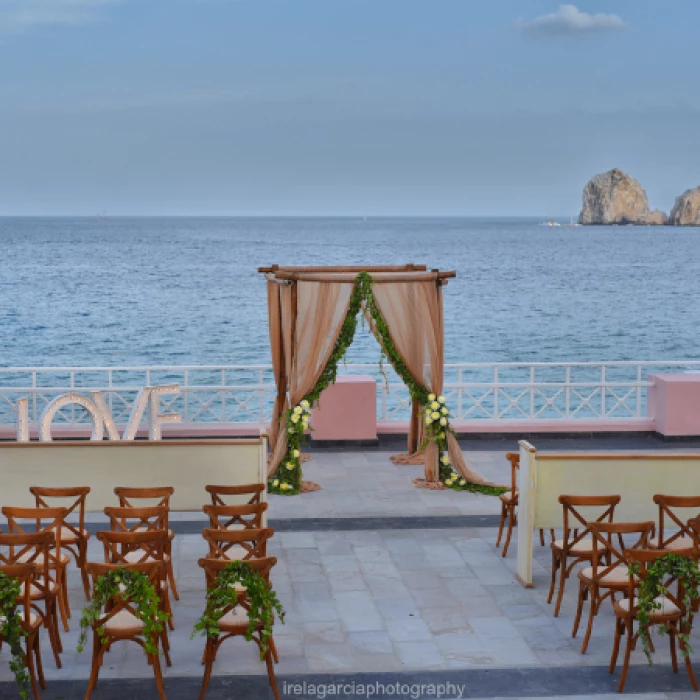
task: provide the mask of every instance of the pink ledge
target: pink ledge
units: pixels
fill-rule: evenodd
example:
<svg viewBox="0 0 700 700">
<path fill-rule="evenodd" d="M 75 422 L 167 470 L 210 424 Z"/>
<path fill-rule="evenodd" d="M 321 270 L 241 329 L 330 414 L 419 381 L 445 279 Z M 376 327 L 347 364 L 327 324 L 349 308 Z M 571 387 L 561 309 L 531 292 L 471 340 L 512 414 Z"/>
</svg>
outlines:
<svg viewBox="0 0 700 700">
<path fill-rule="evenodd" d="M 582 419 L 566 420 L 562 419 L 501 420 L 492 420 L 488 419 L 468 421 L 452 421 L 451 425 L 457 433 L 511 433 L 515 434 L 532 433 L 587 433 L 610 432 L 643 432 L 656 430 L 655 422 L 653 418 L 635 419 Z M 408 421 L 392 421 L 377 423 L 377 433 L 382 434 L 406 434 L 408 429 Z"/>
</svg>

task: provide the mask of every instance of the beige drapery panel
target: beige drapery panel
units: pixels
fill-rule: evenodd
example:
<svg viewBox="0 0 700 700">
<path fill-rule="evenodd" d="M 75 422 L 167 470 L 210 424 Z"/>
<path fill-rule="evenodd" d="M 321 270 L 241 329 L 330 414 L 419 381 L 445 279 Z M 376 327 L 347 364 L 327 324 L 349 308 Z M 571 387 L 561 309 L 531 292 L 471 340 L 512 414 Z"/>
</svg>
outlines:
<svg viewBox="0 0 700 700">
<path fill-rule="evenodd" d="M 444 358 L 443 308 L 441 286 L 432 281 L 400 282 L 392 284 L 377 284 L 373 286 L 373 293 L 378 307 L 387 324 L 392 341 L 414 379 L 438 397 L 443 392 Z M 432 483 L 439 481 L 439 452 L 437 444 L 429 441 L 423 453 L 396 455 L 393 459 L 398 463 L 425 463 L 425 482 Z M 454 468 L 463 478 L 475 483 L 487 483 L 481 476 L 467 468 L 461 449 L 455 437 L 448 431 L 447 440 L 450 460 Z M 422 414 L 412 416 L 409 439 L 411 434 L 417 435 L 417 444 L 421 445 L 425 438 L 425 426 Z"/>
<path fill-rule="evenodd" d="M 349 307 L 353 283 L 319 282 L 299 282 L 291 285 L 278 285 L 282 315 L 281 334 L 286 370 L 286 388 L 291 406 L 295 406 L 312 391 L 326 366 L 339 335 Z M 268 477 L 275 472 L 286 452 L 286 427 L 283 411 L 277 418 L 277 439 L 268 464 Z"/>
<path fill-rule="evenodd" d="M 289 407 L 286 392 L 288 375 L 286 365 L 283 346 L 281 302 L 280 293 L 281 285 L 273 281 L 267 281 L 269 332 L 273 371 L 277 393 L 273 407 L 271 420 L 268 430 L 268 436 L 271 453 L 275 452 L 279 441 L 285 442 L 285 437 L 280 430 L 280 418 Z"/>
</svg>

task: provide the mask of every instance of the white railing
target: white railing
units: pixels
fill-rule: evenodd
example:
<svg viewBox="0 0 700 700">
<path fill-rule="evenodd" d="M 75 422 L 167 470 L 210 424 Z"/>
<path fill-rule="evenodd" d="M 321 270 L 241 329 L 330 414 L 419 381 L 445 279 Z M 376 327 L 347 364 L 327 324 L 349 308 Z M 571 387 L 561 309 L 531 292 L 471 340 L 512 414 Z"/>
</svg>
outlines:
<svg viewBox="0 0 700 700">
<path fill-rule="evenodd" d="M 700 371 L 700 361 L 674 362 L 464 363 L 445 365 L 444 392 L 455 419 L 466 420 L 613 419 L 637 419 L 645 417 L 648 375 L 655 372 Z M 231 365 L 225 366 L 79 367 L 0 368 L 0 425 L 14 425 L 16 400 L 22 397 L 29 398 L 30 421 L 36 424 L 46 404 L 54 397 L 70 391 L 103 391 L 116 423 L 125 423 L 138 389 L 147 385 L 178 383 L 182 389 L 180 395 L 162 398 L 163 410 L 182 413 L 184 424 L 199 423 L 225 425 L 268 422 L 275 393 L 271 367 L 266 365 Z M 378 419 L 385 422 L 406 420 L 411 409 L 406 387 L 389 368 L 385 376 L 376 364 L 353 364 L 340 367 L 340 373 L 369 374 L 376 378 Z M 60 412 L 55 420 L 66 425 L 84 424 L 90 419 L 79 406 L 71 406 Z"/>
</svg>

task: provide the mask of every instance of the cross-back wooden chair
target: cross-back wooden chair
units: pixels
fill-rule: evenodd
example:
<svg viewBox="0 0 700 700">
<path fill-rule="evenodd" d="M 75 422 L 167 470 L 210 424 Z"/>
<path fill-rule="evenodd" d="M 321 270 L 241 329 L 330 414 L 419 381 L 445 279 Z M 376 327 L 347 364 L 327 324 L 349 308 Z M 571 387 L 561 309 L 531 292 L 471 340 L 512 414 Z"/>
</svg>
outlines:
<svg viewBox="0 0 700 700">
<path fill-rule="evenodd" d="M 50 567 L 50 551 L 54 543 L 54 534 L 50 532 L 32 532 L 34 533 L 16 534 L 0 533 L 0 566 L 16 566 L 22 564 L 30 564 L 35 567 L 29 591 L 31 609 L 36 612 L 48 633 L 57 669 L 62 666 L 59 654 L 62 650 L 58 621 L 57 601 L 60 594 L 60 587 L 56 579 L 56 570 Z"/>
<path fill-rule="evenodd" d="M 29 673 L 33 696 L 36 700 L 40 700 L 39 686 L 46 690 L 46 683 L 43 672 L 40 649 L 40 638 L 39 631 L 42 624 L 41 616 L 32 612 L 30 594 L 33 578 L 34 580 L 36 566 L 32 563 L 7 565 L 0 563 L 0 572 L 16 580 L 21 586 L 22 594 L 17 606 L 25 633 L 25 647 L 23 651 L 23 662 Z M 0 651 L 5 640 L 2 634 L 2 624 L 0 624 Z M 2 617 L 0 621 L 5 622 Z"/>
<path fill-rule="evenodd" d="M 171 545 L 174 534 L 169 528 L 169 511 L 165 505 L 143 507 L 113 506 L 105 507 L 104 511 L 110 520 L 110 530 L 118 532 L 152 532 L 156 530 L 166 530 L 168 534 L 165 556 L 166 568 L 171 590 L 175 599 L 179 601 L 179 595 L 176 588 L 172 563 Z"/>
<path fill-rule="evenodd" d="M 581 508 L 594 509 L 597 522 L 612 522 L 615 508 L 622 498 L 618 495 L 602 496 L 577 496 L 563 495 L 558 498 L 563 510 L 563 538 L 551 542 L 552 562 L 551 582 L 547 602 L 551 604 L 556 584 L 557 573 L 559 573 L 559 587 L 554 616 L 558 616 L 563 598 L 565 583 L 574 567 L 581 562 L 593 560 L 593 542 L 588 520 L 593 520 L 588 513 L 578 512 Z"/>
<path fill-rule="evenodd" d="M 700 496 L 678 496 L 657 494 L 652 498 L 659 508 L 659 515 L 657 535 L 650 539 L 650 547 L 669 550 L 686 550 L 694 546 L 693 534 L 689 529 L 687 523 L 689 516 L 692 518 L 700 516 Z M 677 511 L 691 508 L 691 513 L 682 514 Z"/>
<path fill-rule="evenodd" d="M 91 623 L 93 634 L 91 672 L 85 700 L 89 700 L 96 686 L 100 667 L 102 666 L 104 654 L 118 641 L 132 641 L 144 648 L 143 623 L 135 614 L 135 605 L 123 595 L 111 599 L 101 615 Z M 151 562 L 129 565 L 88 562 L 86 568 L 94 589 L 100 577 L 118 568 L 126 568 L 146 575 L 158 593 L 159 583 L 164 575 L 165 562 Z M 148 655 L 148 662 L 153 668 L 159 699 L 166 700 L 159 654 Z M 165 626 L 155 642 L 162 647 L 167 655 L 167 639 L 164 643 Z M 103 644 L 100 640 L 100 636 L 105 639 Z M 166 661 L 169 665 L 169 658 L 166 654 Z"/>
<path fill-rule="evenodd" d="M 270 528 L 237 530 L 226 530 L 207 528 L 202 531 L 203 537 L 209 546 L 208 558 L 230 560 L 246 560 L 258 558 L 265 558 L 267 554 L 267 542 L 274 534 L 274 530 Z"/>
<path fill-rule="evenodd" d="M 261 503 L 266 487 L 265 483 L 253 483 L 255 484 L 237 485 L 209 485 L 205 486 L 205 490 L 210 494 L 212 505 L 216 506 L 237 505 L 243 505 L 242 500 L 251 505 L 255 505 Z M 226 497 L 232 497 L 235 502 L 231 503 L 223 499 Z"/>
<path fill-rule="evenodd" d="M 165 486 L 161 487 L 115 487 L 114 492 L 118 498 L 121 507 L 135 507 L 150 506 L 165 507 L 170 513 L 170 501 L 175 491 L 174 487 Z M 171 561 L 168 565 L 168 576 L 170 580 L 170 587 L 176 600 L 180 600 L 175 581 L 173 568 Z M 166 554 L 171 560 L 172 552 L 172 541 L 175 535 L 166 519 L 166 525 L 169 535 L 169 541 L 166 550 Z"/>
<path fill-rule="evenodd" d="M 224 613 L 219 622 L 221 633 L 217 638 L 207 637 L 205 646 L 204 659 L 205 670 L 201 692 L 199 698 L 203 700 L 211 678 L 213 666 L 218 651 L 222 643 L 227 639 L 237 636 L 245 636 L 248 630 L 249 620 L 248 614 L 249 606 L 244 595 L 239 595 L 236 605 L 224 608 Z M 204 558 L 199 560 L 199 566 L 204 569 L 208 589 L 216 585 L 217 575 L 231 562 L 224 559 L 214 559 Z M 276 700 L 281 700 L 274 671 L 273 657 L 277 657 L 272 638 L 269 639 L 269 647 L 265 655 L 269 682 Z M 263 577 L 269 583 L 269 572 L 278 561 L 273 556 L 261 559 L 251 559 L 246 562 Z M 253 641 L 260 647 L 260 628 L 253 633 Z"/>
<path fill-rule="evenodd" d="M 511 452 L 506 454 L 506 459 L 510 462 L 511 470 L 511 490 L 498 495 L 501 502 L 501 512 L 496 547 L 499 548 L 504 529 L 507 523 L 506 537 L 502 552 L 502 557 L 506 557 L 511 539 L 513 528 L 517 520 L 516 509 L 518 505 L 517 473 L 519 469 L 519 454 Z M 541 546 L 545 546 L 544 530 L 540 528 L 539 533 Z M 552 542 L 554 539 L 554 534 L 551 530 Z"/>
<path fill-rule="evenodd" d="M 49 551 L 49 567 L 56 571 L 56 582 L 59 586 L 58 605 L 64 631 L 70 631 L 68 620 L 71 616 L 68 594 L 68 586 L 66 570 L 71 559 L 69 555 L 63 551 L 62 536 L 65 518 L 69 509 L 62 507 L 52 507 L 30 508 L 4 506 L 1 511 L 7 519 L 8 529 L 11 534 L 27 534 L 31 532 L 51 532 L 54 536 L 54 545 Z M 25 521 L 31 521 L 31 530 L 29 524 Z"/>
<path fill-rule="evenodd" d="M 91 533 L 85 528 L 85 517 L 86 499 L 91 490 L 89 486 L 84 487 L 60 488 L 30 487 L 30 492 L 34 495 L 37 508 L 46 507 L 62 506 L 68 509 L 61 536 L 62 545 L 73 557 L 80 572 L 86 597 L 89 598 L 89 580 L 83 566 L 86 562 L 88 541 Z M 75 524 L 66 521 L 72 515 L 76 515 L 79 523 Z"/>
<path fill-rule="evenodd" d="M 576 636 L 581 619 L 584 601 L 587 597 L 589 601 L 589 615 L 586 633 L 582 644 L 581 653 L 585 653 L 591 636 L 594 618 L 597 614 L 603 601 L 608 597 L 615 601 L 615 594 L 625 592 L 628 587 L 628 554 L 632 551 L 649 548 L 648 542 L 655 526 L 653 521 L 621 523 L 602 522 L 588 523 L 593 537 L 593 554 L 591 565 L 578 572 L 579 586 L 577 609 L 572 632 L 572 637 Z"/>
<path fill-rule="evenodd" d="M 226 505 L 222 506 L 206 505 L 202 508 L 204 512 L 210 520 L 210 527 L 214 529 L 230 530 L 253 529 L 260 529 L 263 525 L 263 517 L 268 508 L 268 504 L 264 501 L 263 503 L 239 505 Z"/>
<path fill-rule="evenodd" d="M 168 532 L 164 529 L 159 530 L 143 530 L 132 532 L 101 531 L 97 533 L 97 538 L 103 545 L 105 563 L 127 566 L 131 564 L 138 564 L 156 561 L 166 562 L 166 551 L 168 540 Z M 167 568 L 163 568 L 164 576 L 159 583 L 165 609 L 169 616 L 168 621 L 171 630 L 174 629 L 174 623 L 168 588 Z M 167 635 L 163 641 L 167 644 Z"/>
<path fill-rule="evenodd" d="M 628 573 L 627 580 L 626 597 L 613 605 L 616 618 L 615 636 L 609 669 L 610 674 L 614 672 L 619 652 L 621 637 L 625 635 L 625 651 L 622 671 L 617 688 L 618 692 L 622 692 L 627 678 L 632 651 L 635 647 L 640 632 L 634 633 L 634 625 L 638 612 L 638 601 L 635 595 L 640 580 L 646 579 L 649 567 L 659 559 L 668 554 L 668 550 L 650 549 L 635 549 L 624 552 L 627 561 L 637 567 L 639 576 Z M 684 593 L 682 583 L 669 578 L 662 582 L 666 590 L 664 595 L 658 597 L 654 600 L 661 605 L 660 609 L 651 610 L 650 617 L 652 624 L 664 624 L 668 626 L 671 658 L 673 673 L 678 673 L 676 641 L 680 647 L 682 654 L 687 649 L 681 635 L 690 633 L 690 629 L 685 628 L 680 624 L 686 613 L 683 602 Z M 684 654 L 686 669 L 693 688 L 697 692 L 699 687 L 688 655 Z M 674 549 L 673 554 L 697 559 L 697 551 L 693 547 L 685 549 Z M 676 593 L 672 592 L 675 583 Z"/>
</svg>

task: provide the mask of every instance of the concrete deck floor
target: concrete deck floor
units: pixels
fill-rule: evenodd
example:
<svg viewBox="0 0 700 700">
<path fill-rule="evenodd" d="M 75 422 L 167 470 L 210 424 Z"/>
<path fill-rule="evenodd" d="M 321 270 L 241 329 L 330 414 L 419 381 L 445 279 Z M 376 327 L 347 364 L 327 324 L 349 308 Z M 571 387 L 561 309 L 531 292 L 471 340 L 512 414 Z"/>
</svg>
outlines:
<svg viewBox="0 0 700 700">
<path fill-rule="evenodd" d="M 578 580 L 569 579 L 560 618 L 546 602 L 550 562 L 549 548 L 535 548 L 534 589 L 526 590 L 515 581 L 515 545 L 504 559 L 494 545 L 499 499 L 474 494 L 416 489 L 411 483 L 422 467 L 393 465 L 386 450 L 360 452 L 316 451 L 305 467 L 305 476 L 320 483 L 324 490 L 296 497 L 270 497 L 270 524 L 283 523 L 268 549 L 280 561 L 273 571 L 273 583 L 287 612 L 286 624 L 275 626 L 275 638 L 281 659 L 276 671 L 284 697 L 319 697 L 319 689 L 309 690 L 309 683 L 337 682 L 418 684 L 413 688 L 374 697 L 412 697 L 418 686 L 451 682 L 467 697 L 613 697 L 618 676 L 607 674 L 613 634 L 612 606 L 606 604 L 596 619 L 588 654 L 580 655 L 581 636 L 570 638 Z M 196 698 L 200 689 L 202 638 L 190 639 L 191 630 L 204 605 L 204 578 L 195 561 L 207 551 L 199 534 L 176 535 L 174 561 L 181 600 L 173 605 L 176 629 L 171 635 L 173 666 L 165 671 L 168 698 Z M 48 687 L 42 698 L 83 698 L 90 667 L 90 651 L 78 654 L 75 649 L 84 597 L 77 572 L 70 570 L 71 631 L 63 634 L 63 670 L 55 669 L 46 636 L 41 641 Z M 208 698 L 271 698 L 264 669 L 252 645 L 236 639 L 222 646 Z M 156 697 L 151 672 L 139 648 L 124 643 L 109 653 L 93 698 Z M 626 697 L 678 698 L 692 690 L 684 669 L 676 676 L 671 671 L 666 640 L 658 639 L 654 667 L 649 667 L 641 650 L 634 652 Z M 490 479 L 507 483 L 510 471 L 503 454 L 515 445 L 496 442 L 465 450 L 469 465 Z M 182 533 L 195 532 L 200 527 L 201 513 L 173 513 L 173 523 Z M 7 662 L 7 649 L 0 654 L 0 698 L 15 697 Z M 428 516 L 454 516 L 450 527 L 422 528 L 421 521 Z M 92 538 L 89 557 L 101 561 L 101 552 Z M 687 450 L 688 446 L 659 444 L 654 449 Z M 366 518 L 376 518 L 373 531 L 361 527 Z M 328 697 L 364 697 L 346 690 Z M 305 681 L 308 687 L 300 694 L 290 685 Z M 458 689 L 442 697 L 460 697 Z M 310 529 L 307 518 L 320 519 Z M 91 516 L 97 528 L 101 516 Z M 415 697 L 438 697 L 424 693 Z"/>
</svg>

